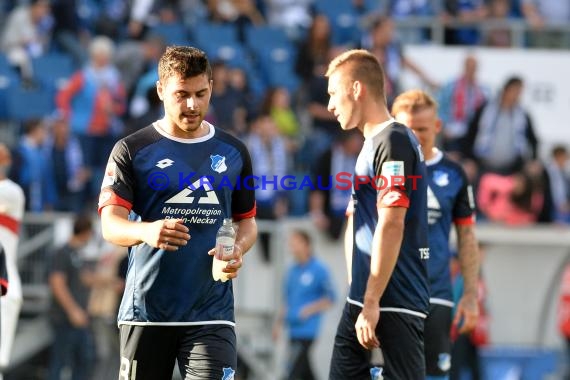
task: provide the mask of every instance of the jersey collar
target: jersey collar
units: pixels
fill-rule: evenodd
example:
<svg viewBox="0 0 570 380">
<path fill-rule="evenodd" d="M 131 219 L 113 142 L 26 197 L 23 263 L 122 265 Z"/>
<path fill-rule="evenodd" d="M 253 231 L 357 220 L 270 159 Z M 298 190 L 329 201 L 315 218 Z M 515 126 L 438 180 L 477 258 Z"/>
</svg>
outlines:
<svg viewBox="0 0 570 380">
<path fill-rule="evenodd" d="M 379 133 L 390 125 L 395 122 L 395 118 L 391 118 L 375 126 L 371 134 L 365 139 L 370 139 L 374 137 L 379 134 Z"/>
<path fill-rule="evenodd" d="M 187 144 L 198 143 L 206 141 L 213 137 L 215 133 L 215 128 L 208 122 L 204 120 L 202 123 L 209 128 L 209 132 L 205 135 L 201 137 L 197 138 L 191 138 L 187 139 L 173 136 L 167 133 L 158 125 L 158 120 L 152 124 L 156 131 L 167 139 Z"/>
<path fill-rule="evenodd" d="M 425 162 L 426 166 L 429 166 L 434 165 L 441 161 L 443 157 L 444 156 L 442 151 L 438 149 L 434 157 L 429 160 L 426 160 Z"/>
</svg>

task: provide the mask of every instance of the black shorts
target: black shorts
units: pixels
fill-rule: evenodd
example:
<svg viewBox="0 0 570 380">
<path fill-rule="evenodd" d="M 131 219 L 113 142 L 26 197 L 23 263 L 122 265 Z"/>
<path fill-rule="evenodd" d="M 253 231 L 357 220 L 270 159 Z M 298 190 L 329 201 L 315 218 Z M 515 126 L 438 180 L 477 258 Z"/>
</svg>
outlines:
<svg viewBox="0 0 570 380">
<path fill-rule="evenodd" d="M 385 380 L 416 380 L 425 378 L 425 366 L 423 336 L 424 324 L 424 318 L 404 313 L 394 312 L 381 312 L 380 320 L 376 329 L 376 334 L 379 339 L 384 359 L 383 374 Z M 370 380 L 371 356 L 371 351 L 365 349 L 358 341 L 355 329 L 355 323 L 361 311 L 360 307 L 346 302 L 337 330 L 330 367 L 329 380 Z"/>
<path fill-rule="evenodd" d="M 430 376 L 444 376 L 448 374 L 451 364 L 451 350 L 450 331 L 452 320 L 452 308 L 448 306 L 437 304 L 430 304 L 430 312 L 425 322 L 425 343 L 426 373 Z"/>
<path fill-rule="evenodd" d="M 148 380 L 171 379 L 176 359 L 178 359 L 179 370 L 184 380 L 221 379 L 232 379 L 237 365 L 236 336 L 233 326 L 216 324 L 215 325 L 181 326 L 156 326 L 120 325 L 120 350 L 121 360 L 119 376 L 119 380 Z"/>
</svg>

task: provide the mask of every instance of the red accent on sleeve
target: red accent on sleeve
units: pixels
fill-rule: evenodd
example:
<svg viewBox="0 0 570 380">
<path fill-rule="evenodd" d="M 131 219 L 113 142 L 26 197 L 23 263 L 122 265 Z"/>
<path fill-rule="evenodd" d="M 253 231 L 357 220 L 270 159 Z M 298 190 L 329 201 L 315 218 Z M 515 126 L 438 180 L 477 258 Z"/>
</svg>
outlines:
<svg viewBox="0 0 570 380">
<path fill-rule="evenodd" d="M 406 193 L 395 188 L 391 188 L 384 192 L 378 197 L 377 206 L 378 208 L 389 207 L 402 207 L 409 208 L 410 201 Z"/>
<path fill-rule="evenodd" d="M 0 288 L 1 294 L 2 296 L 6 295 L 8 288 L 8 282 L 6 279 L 2 278 L 0 278 Z"/>
<path fill-rule="evenodd" d="M 469 216 L 460 218 L 454 218 L 454 223 L 457 225 L 471 225 L 475 224 L 475 216 L 474 214 Z"/>
<path fill-rule="evenodd" d="M 244 219 L 251 218 L 256 216 L 256 204 L 255 202 L 253 208 L 249 211 L 244 213 L 238 214 L 233 214 L 232 217 L 235 220 L 233 221 L 238 221 Z"/>
<path fill-rule="evenodd" d="M 132 203 L 122 198 L 109 189 L 104 189 L 101 193 L 99 197 L 98 213 L 100 214 L 102 209 L 106 206 L 111 205 L 115 205 L 125 207 L 129 212 L 132 208 Z"/>
<path fill-rule="evenodd" d="M 18 235 L 20 227 L 20 222 L 16 219 L 6 214 L 0 214 L 0 226 L 4 227 L 11 231 L 15 234 Z"/>
</svg>

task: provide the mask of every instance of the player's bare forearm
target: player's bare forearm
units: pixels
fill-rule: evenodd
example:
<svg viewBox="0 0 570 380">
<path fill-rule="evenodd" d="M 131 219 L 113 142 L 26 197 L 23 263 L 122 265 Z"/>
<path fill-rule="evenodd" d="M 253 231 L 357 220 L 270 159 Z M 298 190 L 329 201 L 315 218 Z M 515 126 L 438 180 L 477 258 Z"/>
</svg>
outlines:
<svg viewBox="0 0 570 380">
<path fill-rule="evenodd" d="M 477 286 L 480 264 L 477 240 L 474 231 L 474 225 L 457 225 L 458 253 L 461 271 L 464 279 L 464 296 L 477 298 Z"/>
<path fill-rule="evenodd" d="M 153 247 L 175 252 L 180 246 L 184 246 L 190 238 L 189 229 L 183 223 L 182 219 L 162 219 L 150 222 L 136 222 L 128 220 L 129 211 L 125 207 L 113 205 L 107 205 L 101 211 L 102 236 L 108 241 L 114 244 L 127 247 L 139 244 L 143 242 Z"/>
<path fill-rule="evenodd" d="M 104 207 L 101 211 L 101 221 L 102 235 L 104 239 L 114 244 L 125 247 L 136 245 L 142 243 L 142 223 L 128 220 L 129 211 L 125 208 L 121 206 L 110 205 Z"/>
<path fill-rule="evenodd" d="M 257 225 L 254 217 L 240 220 L 236 223 L 237 225 L 237 232 L 235 245 L 239 247 L 242 255 L 249 251 L 255 242 L 257 238 Z"/>
<path fill-rule="evenodd" d="M 375 230 L 373 239 L 370 272 L 364 297 L 364 306 L 378 307 L 380 299 L 384 292 L 394 270 L 399 254 L 403 237 L 404 225 L 404 220 L 407 209 L 402 207 L 387 207 L 378 209 L 379 215 L 378 223 Z"/>
</svg>

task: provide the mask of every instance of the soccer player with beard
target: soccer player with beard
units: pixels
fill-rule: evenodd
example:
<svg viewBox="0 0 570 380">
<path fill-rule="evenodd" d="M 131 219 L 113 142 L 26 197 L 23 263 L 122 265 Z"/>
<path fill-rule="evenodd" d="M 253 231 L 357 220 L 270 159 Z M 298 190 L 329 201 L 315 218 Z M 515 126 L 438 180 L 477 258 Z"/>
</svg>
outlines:
<svg viewBox="0 0 570 380">
<path fill-rule="evenodd" d="M 207 57 L 202 51 L 191 47 L 168 47 L 159 62 L 157 92 L 164 105 L 165 117 L 117 142 L 108 161 L 99 201 L 103 235 L 106 240 L 129 248 L 129 262 L 124 293 L 119 312 L 121 365 L 119 379 L 138 380 L 170 379 L 176 359 L 184 379 L 210 379 L 233 378 L 237 364 L 237 358 L 232 281 L 214 281 L 212 274 L 212 256 L 217 232 L 224 218 L 233 218 L 238 228 L 233 254 L 223 258 L 229 262 L 224 270 L 233 279 L 243 264 L 242 257 L 253 245 L 257 234 L 253 181 L 244 185 L 243 180 L 252 174 L 250 154 L 240 141 L 205 121 L 212 91 L 212 73 Z"/>
</svg>

